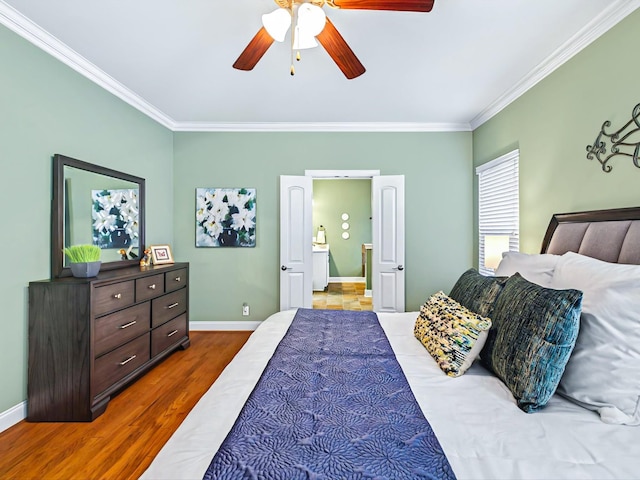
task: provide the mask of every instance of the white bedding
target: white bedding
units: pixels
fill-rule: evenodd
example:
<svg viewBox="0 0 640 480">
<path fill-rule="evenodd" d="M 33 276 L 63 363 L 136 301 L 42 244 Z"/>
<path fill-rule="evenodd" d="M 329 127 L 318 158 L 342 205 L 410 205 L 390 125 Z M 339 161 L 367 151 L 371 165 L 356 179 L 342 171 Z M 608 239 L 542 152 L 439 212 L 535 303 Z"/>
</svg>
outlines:
<svg viewBox="0 0 640 480">
<path fill-rule="evenodd" d="M 412 335 L 417 311 L 397 314 L 379 313 L 379 318 L 419 404 L 435 432 L 458 479 L 640 479 L 640 427 L 611 425 L 603 423 L 596 414 L 555 395 L 544 410 L 527 415 L 517 407 L 511 394 L 501 382 L 476 363 L 460 378 L 452 378 L 445 376 L 424 348 Z M 201 479 L 216 451 L 226 436 L 272 354 L 295 315 L 295 310 L 275 314 L 262 323 L 173 435 L 141 478 L 146 479 Z"/>
</svg>

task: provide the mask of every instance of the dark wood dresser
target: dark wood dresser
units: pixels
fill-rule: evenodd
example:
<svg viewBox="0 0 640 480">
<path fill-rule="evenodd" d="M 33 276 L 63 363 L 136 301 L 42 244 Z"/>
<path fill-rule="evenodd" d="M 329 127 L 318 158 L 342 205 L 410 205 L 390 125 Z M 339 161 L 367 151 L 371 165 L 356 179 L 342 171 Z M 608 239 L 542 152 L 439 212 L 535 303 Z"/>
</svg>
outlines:
<svg viewBox="0 0 640 480">
<path fill-rule="evenodd" d="M 188 308 L 188 290 L 189 266 L 187 262 L 147 267 L 130 267 L 102 272 L 96 277 L 85 279 L 68 277 L 29 283 L 29 347 L 28 370 L 28 421 L 91 421 L 104 412 L 112 395 L 137 378 L 178 348 L 186 349 L 189 345 Z"/>
</svg>

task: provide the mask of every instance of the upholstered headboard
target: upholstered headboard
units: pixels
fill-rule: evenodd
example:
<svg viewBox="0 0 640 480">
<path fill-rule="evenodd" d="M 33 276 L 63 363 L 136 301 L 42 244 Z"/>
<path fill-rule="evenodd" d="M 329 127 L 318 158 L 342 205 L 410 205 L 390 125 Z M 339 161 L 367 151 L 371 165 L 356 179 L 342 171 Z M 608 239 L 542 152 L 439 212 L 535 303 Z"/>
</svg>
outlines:
<svg viewBox="0 0 640 480">
<path fill-rule="evenodd" d="M 640 264 L 640 207 L 627 208 L 560 214 L 553 215 L 544 238 L 541 253 L 563 254 L 570 251 L 613 263 L 634 264 Z"/>
</svg>

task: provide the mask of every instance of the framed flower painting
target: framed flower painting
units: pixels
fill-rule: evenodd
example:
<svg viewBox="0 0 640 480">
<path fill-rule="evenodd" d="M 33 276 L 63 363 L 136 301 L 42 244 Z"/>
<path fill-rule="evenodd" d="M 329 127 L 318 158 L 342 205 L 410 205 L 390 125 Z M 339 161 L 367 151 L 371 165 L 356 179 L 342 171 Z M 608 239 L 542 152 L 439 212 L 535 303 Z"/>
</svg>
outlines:
<svg viewBox="0 0 640 480">
<path fill-rule="evenodd" d="M 93 244 L 98 246 L 102 249 L 129 247 L 138 247 L 139 239 L 139 225 L 138 216 L 139 212 L 138 199 L 138 189 L 107 189 L 103 190 L 92 190 L 92 214 L 93 226 L 92 230 Z"/>
<path fill-rule="evenodd" d="M 256 190 L 249 188 L 196 188 L 196 247 L 255 247 L 256 241 Z"/>
</svg>

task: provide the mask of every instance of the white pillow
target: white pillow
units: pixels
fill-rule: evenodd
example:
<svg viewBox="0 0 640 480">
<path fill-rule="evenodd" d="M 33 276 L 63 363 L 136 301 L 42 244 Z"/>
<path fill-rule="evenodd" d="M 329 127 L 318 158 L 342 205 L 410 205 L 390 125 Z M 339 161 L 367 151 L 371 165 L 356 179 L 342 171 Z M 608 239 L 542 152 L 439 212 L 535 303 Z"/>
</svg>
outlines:
<svg viewBox="0 0 640 480">
<path fill-rule="evenodd" d="M 603 422 L 617 424 L 640 425 L 640 415 L 638 404 L 640 397 L 640 266 L 616 264 L 606 262 L 570 252 L 562 256 L 555 269 L 551 287 L 557 289 L 574 288 L 584 291 L 579 335 L 557 391 L 562 395 L 589 409 L 598 411 Z"/>
<path fill-rule="evenodd" d="M 517 252 L 505 252 L 502 259 L 495 272 L 495 276 L 511 276 L 517 272 L 524 278 L 529 281 L 544 287 L 549 287 L 552 279 L 553 273 L 560 256 L 551 254 L 529 254 Z"/>
</svg>

